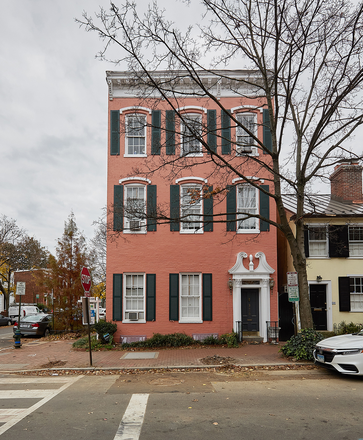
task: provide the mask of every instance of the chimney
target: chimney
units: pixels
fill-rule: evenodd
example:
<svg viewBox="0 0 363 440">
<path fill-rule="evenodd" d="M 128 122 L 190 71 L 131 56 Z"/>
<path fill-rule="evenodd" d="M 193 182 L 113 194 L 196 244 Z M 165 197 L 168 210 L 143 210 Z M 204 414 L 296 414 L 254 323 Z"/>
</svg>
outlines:
<svg viewBox="0 0 363 440">
<path fill-rule="evenodd" d="M 331 198 L 336 201 L 348 203 L 363 203 L 362 186 L 362 167 L 357 163 L 359 162 L 347 162 L 340 164 L 335 167 L 334 171 L 330 177 L 331 185 Z"/>
</svg>

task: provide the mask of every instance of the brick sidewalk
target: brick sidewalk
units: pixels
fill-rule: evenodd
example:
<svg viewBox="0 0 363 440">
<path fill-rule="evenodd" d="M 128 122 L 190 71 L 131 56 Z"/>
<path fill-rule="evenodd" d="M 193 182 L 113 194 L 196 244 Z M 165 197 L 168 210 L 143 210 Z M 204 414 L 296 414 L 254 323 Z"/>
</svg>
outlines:
<svg viewBox="0 0 363 440">
<path fill-rule="evenodd" d="M 279 351 L 282 345 L 260 344 L 258 345 L 245 345 L 238 348 L 225 348 L 217 347 L 197 348 L 165 349 L 142 351 L 104 351 L 92 352 L 92 366 L 99 369 L 106 368 L 146 368 L 203 366 L 201 359 L 213 356 L 229 357 L 233 359 L 233 363 L 240 365 L 264 365 L 291 364 Z M 60 368 L 60 361 L 63 368 L 90 368 L 90 359 L 89 352 L 73 350 L 72 345 L 73 341 L 51 341 L 22 339 L 22 348 L 7 348 L 0 351 L 0 371 L 11 371 L 39 369 L 52 366 Z"/>
</svg>

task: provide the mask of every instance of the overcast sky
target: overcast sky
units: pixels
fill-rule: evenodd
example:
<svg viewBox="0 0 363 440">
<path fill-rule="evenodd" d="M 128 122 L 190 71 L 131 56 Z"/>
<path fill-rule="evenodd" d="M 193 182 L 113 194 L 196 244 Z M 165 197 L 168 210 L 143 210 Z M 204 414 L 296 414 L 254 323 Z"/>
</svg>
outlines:
<svg viewBox="0 0 363 440">
<path fill-rule="evenodd" d="M 5 0 L 1 2 L 0 29 L 0 152 L 1 170 L 0 213 L 16 220 L 18 225 L 26 230 L 29 235 L 34 236 L 54 254 L 57 240 L 62 236 L 65 221 L 73 210 L 79 229 L 90 239 L 94 230 L 92 223 L 99 218 L 106 203 L 107 115 L 107 88 L 105 78 L 105 70 L 124 70 L 95 59 L 95 55 L 103 46 L 96 33 L 87 33 L 75 23 L 75 18 L 81 18 L 83 10 L 92 15 L 101 6 L 109 8 L 109 0 Z M 193 15 L 188 11 L 185 21 L 181 18 L 184 7 L 181 1 L 178 6 L 173 1 L 173 11 L 168 10 L 170 17 L 179 23 L 190 23 L 191 16 L 196 21 L 200 15 L 199 2 L 192 0 Z M 150 0 L 137 0 L 139 5 L 145 6 Z M 168 0 L 159 0 L 168 8 Z"/>
<path fill-rule="evenodd" d="M 19 226 L 25 228 L 28 234 L 35 237 L 54 254 L 57 240 L 63 235 L 64 223 L 72 210 L 75 214 L 77 225 L 87 238 L 91 238 L 94 230 L 92 223 L 99 218 L 106 203 L 107 115 L 107 92 L 105 70 L 123 70 L 95 59 L 95 55 L 103 46 L 96 33 L 87 33 L 75 23 L 75 18 L 81 18 L 84 10 L 90 15 L 99 10 L 99 5 L 109 9 L 109 0 L 3 0 L 1 4 L 0 27 L 0 146 L 1 174 L 0 213 L 16 220 Z M 138 5 L 146 6 L 150 0 L 138 0 Z M 174 19 L 179 11 L 173 11 Z"/>
</svg>

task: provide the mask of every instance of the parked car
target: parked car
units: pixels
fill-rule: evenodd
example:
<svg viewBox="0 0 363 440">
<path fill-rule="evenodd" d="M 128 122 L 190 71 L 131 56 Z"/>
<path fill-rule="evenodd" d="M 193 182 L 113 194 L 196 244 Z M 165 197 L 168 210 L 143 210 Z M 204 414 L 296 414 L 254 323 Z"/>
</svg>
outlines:
<svg viewBox="0 0 363 440">
<path fill-rule="evenodd" d="M 0 326 L 9 325 L 9 327 L 12 323 L 12 322 L 11 318 L 5 316 L 1 314 L 0 315 Z"/>
<path fill-rule="evenodd" d="M 21 312 L 21 317 L 23 318 L 30 315 L 35 315 L 41 313 L 38 307 L 33 305 L 23 305 L 22 304 L 20 314 Z M 9 306 L 8 314 L 11 319 L 13 323 L 18 319 L 19 313 L 19 304 Z"/>
<path fill-rule="evenodd" d="M 336 336 L 325 339 L 316 344 L 314 352 L 314 360 L 316 364 L 329 369 L 337 371 L 342 374 L 363 375 L 363 329 L 357 333 Z"/>
<path fill-rule="evenodd" d="M 27 316 L 20 320 L 20 332 L 22 336 L 48 336 L 52 329 L 52 316 L 41 313 L 40 314 Z M 18 322 L 15 322 L 14 327 L 14 334 L 18 327 Z"/>
</svg>

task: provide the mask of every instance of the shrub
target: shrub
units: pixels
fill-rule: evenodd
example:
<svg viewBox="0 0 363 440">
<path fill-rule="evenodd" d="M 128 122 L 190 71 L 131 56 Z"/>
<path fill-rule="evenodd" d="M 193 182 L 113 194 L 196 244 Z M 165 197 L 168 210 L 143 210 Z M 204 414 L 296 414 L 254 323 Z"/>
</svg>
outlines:
<svg viewBox="0 0 363 440">
<path fill-rule="evenodd" d="M 89 341 L 88 336 L 86 336 L 79 339 L 72 344 L 73 349 L 74 348 L 80 348 L 84 349 L 89 350 Z M 97 336 L 93 335 L 91 337 L 91 349 L 94 351 L 98 350 L 103 346 L 100 340 L 95 337 Z"/>
<path fill-rule="evenodd" d="M 334 325 L 335 329 L 335 333 L 338 335 L 346 334 L 355 333 L 359 332 L 363 327 L 363 325 L 361 324 L 356 324 L 352 322 L 351 321 L 348 325 L 345 321 L 343 321 L 337 325 L 338 326 Z"/>
<path fill-rule="evenodd" d="M 286 356 L 292 356 L 298 360 L 313 360 L 313 351 L 315 346 L 320 340 L 324 339 L 322 334 L 312 329 L 303 329 L 295 336 L 291 337 L 281 349 L 280 351 Z"/>
<path fill-rule="evenodd" d="M 93 327 L 99 336 L 102 343 L 105 344 L 112 344 L 113 342 L 113 336 L 114 334 L 117 330 L 117 325 L 111 322 L 109 322 L 105 320 L 99 320 Z"/>
<path fill-rule="evenodd" d="M 216 338 L 212 335 L 209 336 L 205 338 L 205 339 L 201 341 L 202 344 L 207 345 L 221 345 L 222 343 L 220 338 Z"/>
<path fill-rule="evenodd" d="M 234 332 L 232 332 L 230 333 L 224 334 L 220 336 L 221 345 L 222 344 L 228 344 L 226 345 L 230 348 L 238 347 L 238 334 Z"/>
</svg>

